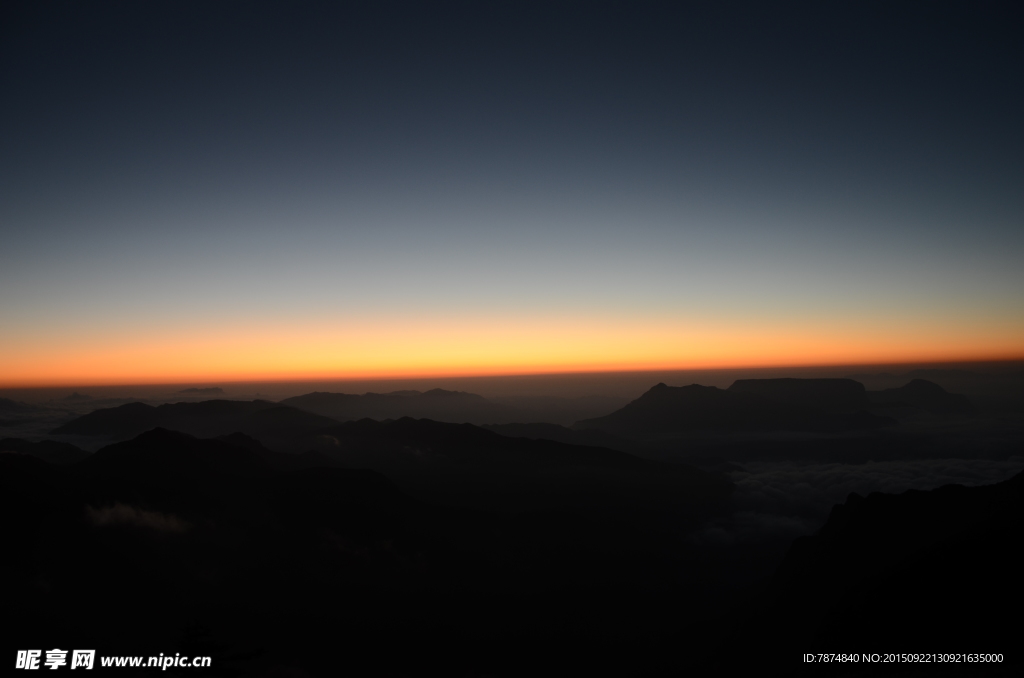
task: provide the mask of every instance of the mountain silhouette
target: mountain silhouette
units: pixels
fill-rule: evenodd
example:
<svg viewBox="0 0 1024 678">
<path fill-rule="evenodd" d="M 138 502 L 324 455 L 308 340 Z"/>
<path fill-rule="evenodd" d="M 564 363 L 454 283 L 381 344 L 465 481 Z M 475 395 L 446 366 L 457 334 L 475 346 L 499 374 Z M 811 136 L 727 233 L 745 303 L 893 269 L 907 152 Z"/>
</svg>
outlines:
<svg viewBox="0 0 1024 678">
<path fill-rule="evenodd" d="M 0 398 L 0 427 L 13 427 L 28 423 L 42 416 L 46 416 L 47 411 L 25 403 L 5 398 Z M 15 433 L 15 435 L 20 435 L 20 433 Z"/>
<path fill-rule="evenodd" d="M 490 399 L 502 408 L 503 413 L 501 418 L 479 422 L 486 425 L 494 424 L 535 423 L 552 423 L 567 427 L 580 420 L 608 414 L 631 402 L 631 398 L 592 395 L 574 397 L 536 396 L 503 396 Z"/>
<path fill-rule="evenodd" d="M 949 393 L 939 385 L 923 379 L 914 379 L 904 386 L 875 392 L 868 392 L 868 396 L 873 405 L 883 407 L 906 406 L 918 408 L 938 416 L 971 416 L 978 412 L 967 396 Z"/>
<path fill-rule="evenodd" d="M 600 429 L 613 434 L 637 438 L 663 438 L 695 431 L 739 432 L 762 431 L 791 431 L 830 432 L 874 429 L 895 423 L 892 419 L 873 415 L 860 408 L 869 406 L 862 384 L 850 380 L 826 379 L 739 380 L 726 390 L 698 385 L 671 388 L 663 383 L 656 385 L 636 400 L 607 416 L 576 422 L 574 429 Z"/>
<path fill-rule="evenodd" d="M 301 410 L 264 401 L 219 401 L 158 406 L 136 403 L 94 411 L 57 428 L 53 433 L 101 436 L 124 440 L 153 428 L 230 441 L 266 458 L 265 446 L 284 454 L 273 459 L 275 467 L 292 469 L 321 464 L 370 469 L 385 474 L 405 490 L 417 496 L 442 503 L 506 510 L 561 507 L 606 507 L 618 501 L 640 505 L 664 506 L 675 503 L 683 507 L 718 501 L 728 496 L 732 485 L 720 477 L 686 465 L 653 461 L 601 446 L 587 446 L 547 440 L 504 436 L 470 424 L 455 424 L 408 417 L 381 422 L 369 419 L 343 423 Z M 447 392 L 433 397 L 461 399 L 463 395 Z M 607 437 L 574 431 L 579 439 Z"/>
<path fill-rule="evenodd" d="M 640 503 L 677 503 L 682 506 L 724 498 L 732 486 L 719 477 L 685 465 L 653 461 L 604 447 L 574 445 L 549 440 L 504 436 L 477 426 L 404 418 L 395 421 L 379 422 L 367 419 L 333 426 L 306 438 L 305 446 L 349 467 L 374 469 L 393 479 L 403 488 L 441 502 L 496 508 L 563 505 L 603 505 L 617 497 Z"/>
<path fill-rule="evenodd" d="M 335 447 L 348 451 L 369 451 L 371 455 L 382 449 L 399 449 L 411 458 L 427 455 L 443 455 L 452 462 L 472 466 L 515 465 L 565 465 L 626 470 L 648 468 L 655 463 L 628 454 L 603 448 L 562 444 L 549 441 L 507 437 L 470 424 L 454 424 L 423 419 L 418 420 L 406 417 L 395 421 L 379 422 L 369 419 L 337 425 L 321 432 L 338 443 Z"/>
<path fill-rule="evenodd" d="M 864 386 L 859 382 L 849 379 L 826 379 L 773 378 L 775 379 L 737 379 L 727 390 L 732 393 L 753 394 L 774 402 L 802 408 L 810 408 L 824 410 L 830 412 L 846 412 L 864 410 L 870 406 Z"/>
<path fill-rule="evenodd" d="M 31 442 L 19 439 L 7 438 L 0 441 L 0 453 L 11 452 L 35 457 L 52 464 L 66 464 L 81 461 L 91 454 L 69 443 L 46 440 L 38 442 Z"/>
<path fill-rule="evenodd" d="M 853 375 L 854 379 L 861 378 L 867 383 L 874 383 L 877 389 L 898 390 L 911 381 L 923 380 L 937 384 L 951 393 L 961 393 L 970 399 L 971 407 L 981 412 L 1019 414 L 1024 412 L 1024 374 L 1019 365 L 1010 365 L 994 368 L 970 370 L 964 369 L 934 368 L 915 369 L 904 373 L 884 373 Z M 931 412 L 933 416 L 943 417 L 950 416 L 959 417 L 971 415 L 966 406 L 960 405 L 957 412 Z M 876 399 L 878 391 L 869 391 L 869 398 Z M 889 403 L 883 403 L 887 407 L 896 407 Z"/>
<path fill-rule="evenodd" d="M 16 647 L 96 647 L 104 654 L 152 655 L 206 648 L 224 674 L 261 675 L 281 667 L 310 676 L 335 675 L 340 656 L 349 675 L 474 675 L 575 674 L 656 675 L 749 673 L 784 674 L 797 669 L 802 652 L 850 641 L 872 652 L 873 643 L 923 642 L 1012 644 L 1014 628 L 995 613 L 1020 603 L 1021 476 L 1000 485 L 848 498 L 816 536 L 796 540 L 774 578 L 742 598 L 726 598 L 725 582 L 747 549 L 727 557 L 691 543 L 688 531 L 726 508 L 732 485 L 718 475 L 604 448 L 498 434 L 474 425 L 405 419 L 345 422 L 296 434 L 288 453 L 238 431 L 205 439 L 158 427 L 68 463 L 47 463 L 32 444 L 14 440 L 0 457 L 0 539 L 19 546 L 0 562 L 0 606 L 18 622 L 8 638 Z M 215 403 L 198 420 L 219 431 L 239 410 Z M 521 432 L 562 434 L 557 427 L 523 425 Z M 274 407 L 241 402 L 241 412 L 274 412 Z M 766 398 L 714 389 L 716 397 Z M 226 418 L 213 426 L 211 410 Z"/>
<path fill-rule="evenodd" d="M 431 510 L 402 495 L 384 478 L 369 471 L 324 467 L 286 472 L 275 468 L 260 452 L 222 440 L 205 440 L 157 428 L 131 440 L 106 447 L 77 464 L 55 467 L 23 454 L 0 454 L 0 482 L 3 538 L 17 538 L 23 548 L 1 566 L 5 581 L 30 582 L 3 593 L 5 612 L 19 615 L 18 637 L 30 644 L 47 634 L 65 640 L 153 655 L 175 647 L 179 633 L 198 617 L 211 627 L 227 608 L 233 623 L 247 627 L 245 608 L 257 602 L 280 609 L 273 601 L 295 594 L 294 584 L 311 578 L 328 592 L 327 571 L 320 571 L 323 546 L 333 548 L 343 563 L 334 558 L 331 576 L 360 576 L 363 548 L 371 559 L 375 544 L 388 542 L 395 551 L 405 550 L 403 517 L 418 521 Z M 273 629 L 289 642 L 301 642 L 303 636 L 277 622 Z M 297 605 L 315 613 L 318 599 L 310 589 Z M 175 609 L 158 611 L 152 602 L 161 596 L 172 596 Z M 361 595 L 355 587 L 346 604 L 369 610 L 372 600 L 356 603 Z M 41 577 L 50 583 L 44 590 L 29 583 Z M 261 637 L 262 629 L 253 628 L 253 637 Z"/>
<path fill-rule="evenodd" d="M 681 665 L 676 652 L 641 653 L 643 638 L 677 628 L 660 609 L 696 623 L 713 598 L 702 585 L 678 574 L 688 559 L 678 534 L 655 521 L 639 522 L 620 511 L 583 514 L 559 509 L 512 514 L 453 508 L 416 499 L 378 472 L 321 464 L 289 469 L 280 459 L 299 456 L 268 451 L 258 441 L 235 434 L 221 439 L 202 439 L 166 429 L 152 429 L 132 439 L 105 447 L 80 462 L 57 466 L 20 453 L 0 454 L 0 540 L 19 545 L 0 562 L 0 574 L 8 584 L 0 593 L 4 613 L 18 620 L 6 638 L 17 647 L 95 647 L 102 655 L 186 652 L 201 640 L 221 674 L 254 675 L 283 665 L 313 676 L 336 675 L 340 663 L 349 675 L 470 675 L 486 664 L 496 675 L 532 673 L 542 664 L 561 676 L 574 667 L 588 673 L 664 661 Z M 487 464 L 472 457 L 498 457 L 501 465 L 596 467 L 617 474 L 646 466 L 629 455 L 510 439 L 468 426 L 401 420 L 335 426 L 335 433 L 350 432 L 345 439 L 430 448 L 458 458 L 455 463 Z M 550 483 L 546 475 L 534 475 L 535 488 Z"/>
<path fill-rule="evenodd" d="M 31 405 L 22 402 L 0 397 L 0 415 L 9 414 L 17 414 L 33 412 L 39 409 Z"/>
<path fill-rule="evenodd" d="M 166 404 L 156 407 L 137 402 L 113 408 L 99 409 L 75 419 L 53 430 L 53 434 L 69 434 L 129 438 L 151 429 L 160 427 L 202 437 L 213 437 L 242 432 L 265 442 L 287 441 L 302 434 L 336 424 L 336 420 L 262 400 L 248 401 L 211 400 L 202 402 Z"/>
<path fill-rule="evenodd" d="M 730 389 L 658 386 L 624 408 L 628 434 L 533 423 L 483 427 L 411 418 L 343 422 L 267 401 L 211 401 L 153 407 L 140 403 L 93 412 L 60 428 L 78 434 L 128 437 L 89 455 L 72 446 L 7 439 L 0 446 L 0 540 L 17 546 L 0 564 L 0 606 L 18 622 L 8 641 L 19 647 L 95 647 L 105 654 L 155 655 L 206 648 L 224 674 L 330 676 L 342 665 L 348 675 L 694 675 L 793 672 L 802 653 L 852 640 L 862 647 L 939 639 L 948 644 L 978 642 L 984 634 L 1010 647 L 1014 639 L 988 621 L 1020 603 L 1013 574 L 1019 566 L 1020 478 L 996 486 L 849 498 L 817 535 L 797 540 L 782 561 L 788 536 L 768 544 L 695 541 L 694 534 L 717 536 L 717 525 L 743 524 L 747 510 L 724 473 L 739 470 L 738 495 L 751 475 L 729 462 L 822 459 L 831 464 L 935 454 L 944 448 L 923 434 L 844 428 L 865 413 L 854 409 L 874 396 L 843 383 L 809 384 L 774 380 Z M 961 455 L 977 443 L 975 418 L 939 430 L 947 454 Z M 712 462 L 700 468 L 637 455 L 667 450 L 663 457 L 706 454 Z M 702 431 L 708 420 L 745 435 L 673 438 L 679 431 Z M 740 587 L 783 561 L 774 578 L 743 593 Z M 782 424 L 835 435 L 781 436 Z M 941 589 L 962 600 L 928 600 L 928 591 Z M 982 619 L 976 634 L 957 620 Z M 160 424 L 133 436 L 124 433 L 153 422 Z"/>
<path fill-rule="evenodd" d="M 444 390 L 439 388 L 424 392 L 408 390 L 382 394 L 368 393 L 361 395 L 338 393 L 316 392 L 283 400 L 280 404 L 294 407 L 342 421 L 368 418 L 377 420 L 394 419 L 405 417 L 422 418 L 459 423 L 491 423 L 499 418 L 502 408 L 479 395 L 465 392 Z"/>
<path fill-rule="evenodd" d="M 515 422 L 541 422 L 568 425 L 580 419 L 608 413 L 629 402 L 624 398 L 601 396 L 564 397 L 548 396 L 507 396 L 491 399 L 473 393 L 435 389 L 427 391 L 405 390 L 386 393 L 353 394 L 316 392 L 285 399 L 282 404 L 292 406 L 343 421 L 352 421 L 364 418 L 382 420 L 406 417 L 456 423 L 470 423 L 478 425 L 509 424 Z"/>
<path fill-rule="evenodd" d="M 617 441 L 623 444 L 619 446 L 608 443 L 616 440 L 613 436 L 594 430 L 577 430 L 567 427 L 549 423 L 512 423 L 510 424 L 496 424 L 481 426 L 485 429 L 507 437 L 549 440 L 568 444 L 601 447 L 609 447 L 613 449 L 620 449 L 631 444 L 625 441 Z"/>
</svg>

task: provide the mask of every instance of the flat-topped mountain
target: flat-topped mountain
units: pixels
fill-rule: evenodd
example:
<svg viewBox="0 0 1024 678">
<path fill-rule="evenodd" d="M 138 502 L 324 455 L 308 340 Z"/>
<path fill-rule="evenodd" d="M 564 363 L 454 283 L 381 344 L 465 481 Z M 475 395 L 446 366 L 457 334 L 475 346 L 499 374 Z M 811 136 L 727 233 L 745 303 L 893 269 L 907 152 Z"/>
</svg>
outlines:
<svg viewBox="0 0 1024 678">
<path fill-rule="evenodd" d="M 118 407 L 99 409 L 70 421 L 54 430 L 53 434 L 70 434 L 102 436 L 113 438 L 129 438 L 151 429 L 159 427 L 203 437 L 214 437 L 239 432 L 252 436 L 264 442 L 285 440 L 336 424 L 335 420 L 298 409 L 260 400 L 249 401 L 212 400 L 203 402 L 166 404 L 155 407 L 142 403 L 130 403 Z"/>
<path fill-rule="evenodd" d="M 891 419 L 870 414 L 864 410 L 869 406 L 862 385 L 850 380 L 771 379 L 767 380 L 740 380 L 726 390 L 694 384 L 682 387 L 670 387 L 662 383 L 653 387 L 639 398 L 609 416 L 576 422 L 575 429 L 600 429 L 614 434 L 638 438 L 656 438 L 697 431 L 737 432 L 782 431 L 832 432 L 878 428 L 894 423 Z"/>
</svg>

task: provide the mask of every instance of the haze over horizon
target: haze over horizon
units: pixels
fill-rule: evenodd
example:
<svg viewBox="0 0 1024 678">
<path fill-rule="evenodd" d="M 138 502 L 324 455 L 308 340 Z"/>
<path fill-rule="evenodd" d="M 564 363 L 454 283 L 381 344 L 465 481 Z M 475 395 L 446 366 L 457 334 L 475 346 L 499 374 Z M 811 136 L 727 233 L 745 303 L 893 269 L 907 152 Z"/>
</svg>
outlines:
<svg viewBox="0 0 1024 678">
<path fill-rule="evenodd" d="M 870 390 L 900 386 L 917 377 L 939 382 L 953 391 L 987 392 L 996 383 L 1016 383 L 1024 373 L 1024 361 L 987 361 L 981 362 L 906 363 L 754 367 L 706 369 L 619 371 L 589 371 L 505 374 L 406 376 L 400 377 L 216 380 L 189 380 L 169 382 L 77 382 L 9 386 L 0 384 L 0 396 L 30 402 L 52 401 L 83 393 L 87 403 L 108 398 L 146 398 L 169 402 L 184 396 L 214 398 L 279 400 L 312 392 L 371 393 L 441 390 L 472 393 L 489 398 L 637 398 L 657 383 L 679 386 L 694 384 L 727 388 L 739 379 L 795 378 L 800 379 L 838 378 L 857 380 Z"/>
<path fill-rule="evenodd" d="M 0 112 L 0 235 L 0 386 L 442 377 L 628 370 L 709 369 L 1024 359 L 1024 150 L 1021 21 L 1006 5 L 719 6 L 686 8 L 670 4 L 394 4 L 369 6 L 171 3 L 165 4 L 10 8 L 1 30 L 0 83 L 9 103 Z"/>
</svg>

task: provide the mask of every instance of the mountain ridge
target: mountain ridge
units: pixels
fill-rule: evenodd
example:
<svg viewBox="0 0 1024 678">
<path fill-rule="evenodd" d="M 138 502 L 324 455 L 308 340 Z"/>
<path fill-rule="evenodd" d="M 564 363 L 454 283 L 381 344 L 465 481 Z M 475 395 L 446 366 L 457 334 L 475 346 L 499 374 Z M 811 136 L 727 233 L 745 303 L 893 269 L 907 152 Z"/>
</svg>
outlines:
<svg viewBox="0 0 1024 678">
<path fill-rule="evenodd" d="M 670 436 L 695 431 L 755 432 L 760 431 L 786 431 L 831 432 L 874 429 L 894 424 L 896 420 L 871 414 L 864 409 L 855 409 L 858 404 L 868 405 L 866 398 L 862 401 L 857 393 L 863 394 L 863 386 L 851 380 L 825 380 L 774 379 L 770 380 L 740 380 L 727 389 L 695 384 L 674 388 L 660 382 L 623 408 L 603 417 L 578 422 L 572 427 L 579 430 L 600 429 L 614 434 L 643 439 Z M 819 399 L 822 391 L 839 391 L 838 399 L 833 392 L 823 405 L 810 404 Z"/>
<path fill-rule="evenodd" d="M 262 441 L 279 441 L 304 433 L 336 424 L 335 420 L 298 409 L 263 400 L 246 401 L 211 400 L 192 403 L 184 402 L 154 406 L 139 402 L 129 403 L 118 407 L 95 410 L 53 429 L 52 434 L 70 434 L 130 438 L 155 428 L 165 428 L 201 437 L 214 437 L 239 432 L 254 436 Z"/>
</svg>

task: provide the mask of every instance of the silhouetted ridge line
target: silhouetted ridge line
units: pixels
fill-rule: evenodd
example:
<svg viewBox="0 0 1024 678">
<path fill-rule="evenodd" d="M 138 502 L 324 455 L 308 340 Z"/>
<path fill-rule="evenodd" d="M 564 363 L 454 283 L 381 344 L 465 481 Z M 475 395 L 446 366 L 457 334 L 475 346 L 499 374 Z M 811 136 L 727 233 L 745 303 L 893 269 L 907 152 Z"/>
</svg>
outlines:
<svg viewBox="0 0 1024 678">
<path fill-rule="evenodd" d="M 341 420 L 354 420 L 369 418 L 378 420 L 397 419 L 405 416 L 459 422 L 489 423 L 500 416 L 502 408 L 479 395 L 460 391 L 450 391 L 438 388 L 424 392 L 414 391 L 400 391 L 382 394 L 369 392 L 361 395 L 340 393 L 316 392 L 283 400 L 282 404 Z"/>
<path fill-rule="evenodd" d="M 662 464 L 606 448 L 571 445 L 550 441 L 507 437 L 470 424 L 456 424 L 404 417 L 398 420 L 383 422 L 367 419 L 342 424 L 323 431 L 320 435 L 332 437 L 342 446 L 352 449 L 401 446 L 412 453 L 421 455 L 440 454 L 467 464 L 517 463 L 581 465 L 625 469 L 653 468 Z"/>
<path fill-rule="evenodd" d="M 67 464 L 76 462 L 88 457 L 90 453 L 69 443 L 46 440 L 38 442 L 31 442 L 19 439 L 8 438 L 0 441 L 0 453 L 10 452 L 32 456 L 52 464 Z"/>
<path fill-rule="evenodd" d="M 91 435 L 128 438 L 157 427 L 179 431 L 202 437 L 213 437 L 239 432 L 245 433 L 265 441 L 285 440 L 335 424 L 335 420 L 298 409 L 263 400 L 247 401 L 212 400 L 203 402 L 167 404 L 155 407 L 142 403 L 132 403 L 113 408 L 100 409 L 82 416 L 55 429 L 53 434 L 68 434 Z"/>
<path fill-rule="evenodd" d="M 772 379 L 768 380 L 740 380 L 727 390 L 697 385 L 672 387 L 659 383 L 633 402 L 608 416 L 577 422 L 575 429 L 597 428 L 615 434 L 639 438 L 662 437 L 694 431 L 786 431 L 830 432 L 879 428 L 896 422 L 888 418 L 873 415 L 859 408 L 869 406 L 862 385 L 851 380 Z"/>
<path fill-rule="evenodd" d="M 22 402 L 0 397 L 0 414 L 19 413 L 25 413 L 32 412 L 39 409 L 31 405 Z"/>
<path fill-rule="evenodd" d="M 919 408 L 936 415 L 944 416 L 969 416 L 978 413 L 973 404 L 965 395 L 949 393 L 939 385 L 923 379 L 914 379 L 904 386 L 876 392 L 868 392 L 869 400 L 878 407 L 909 406 Z"/>
<path fill-rule="evenodd" d="M 337 425 L 304 438 L 304 446 L 350 468 L 369 468 L 385 474 L 406 491 L 439 503 L 511 511 L 572 507 L 583 510 L 608 510 L 611 506 L 686 507 L 722 500 L 730 494 L 733 485 L 725 478 L 685 465 L 649 460 L 607 448 L 567 444 L 548 440 L 504 436 L 470 424 L 455 424 L 422 419 L 404 418 L 385 422 L 366 419 Z"/>
</svg>

